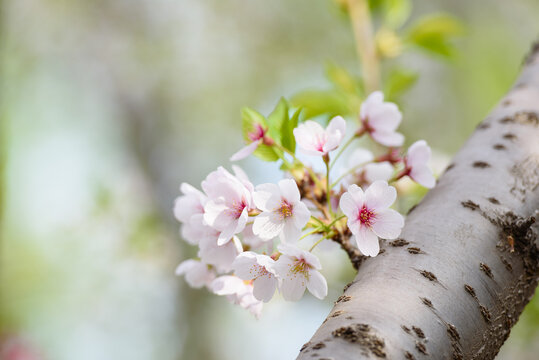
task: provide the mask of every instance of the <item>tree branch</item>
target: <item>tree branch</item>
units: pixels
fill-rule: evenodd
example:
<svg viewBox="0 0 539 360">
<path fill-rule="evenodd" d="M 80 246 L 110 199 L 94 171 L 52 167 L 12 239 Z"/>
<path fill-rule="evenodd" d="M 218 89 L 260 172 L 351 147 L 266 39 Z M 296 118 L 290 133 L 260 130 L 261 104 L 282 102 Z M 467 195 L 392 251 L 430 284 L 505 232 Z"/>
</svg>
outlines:
<svg viewBox="0 0 539 360">
<path fill-rule="evenodd" d="M 539 47 L 536 46 L 527 59 L 520 78 L 502 101 L 478 127 L 439 180 L 438 184 L 408 216 L 400 240 L 385 246 L 385 252 L 364 262 L 355 279 L 345 290 L 326 320 L 300 352 L 298 359 L 329 358 L 337 360 L 365 358 L 418 359 L 429 356 L 439 359 L 493 359 L 537 287 L 539 271 L 538 228 L 535 221 L 539 207 Z"/>
</svg>

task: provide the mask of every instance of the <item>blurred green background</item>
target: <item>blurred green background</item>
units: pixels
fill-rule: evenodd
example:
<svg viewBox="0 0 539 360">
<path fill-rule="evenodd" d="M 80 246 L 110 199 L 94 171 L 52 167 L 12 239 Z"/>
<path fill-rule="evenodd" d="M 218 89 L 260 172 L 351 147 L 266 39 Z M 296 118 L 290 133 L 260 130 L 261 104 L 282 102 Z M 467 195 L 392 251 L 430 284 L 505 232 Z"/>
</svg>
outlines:
<svg viewBox="0 0 539 360">
<path fill-rule="evenodd" d="M 267 114 L 280 96 L 288 97 L 305 88 L 328 87 L 323 72 L 328 59 L 354 70 L 357 66 L 353 39 L 347 19 L 330 0 L 205 0 L 0 0 L 0 172 L 1 259 L 0 268 L 0 358 L 4 359 L 99 360 L 116 359 L 292 359 L 324 319 L 344 284 L 353 278 L 352 270 L 338 249 L 322 259 L 331 289 L 324 303 L 307 296 L 297 304 L 275 300 L 267 306 L 258 322 L 250 314 L 203 290 L 193 290 L 173 274 L 177 264 L 196 252 L 181 241 L 171 209 L 182 180 L 198 186 L 207 173 L 224 163 L 242 145 L 239 110 L 247 104 Z M 434 61 L 419 54 L 408 54 L 398 61 L 408 68 L 422 74 L 416 86 L 401 100 L 405 117 L 401 128 L 410 142 L 424 137 L 442 160 L 450 158 L 514 81 L 528 47 L 539 33 L 539 3 L 535 0 L 452 0 L 415 0 L 412 20 L 426 13 L 446 11 L 464 21 L 467 34 L 457 42 L 459 53 L 453 61 Z M 539 346 L 539 300 L 535 297 L 499 354 L 499 359 L 535 359 Z M 278 167 L 251 158 L 242 164 L 255 184 L 279 179 Z"/>
</svg>

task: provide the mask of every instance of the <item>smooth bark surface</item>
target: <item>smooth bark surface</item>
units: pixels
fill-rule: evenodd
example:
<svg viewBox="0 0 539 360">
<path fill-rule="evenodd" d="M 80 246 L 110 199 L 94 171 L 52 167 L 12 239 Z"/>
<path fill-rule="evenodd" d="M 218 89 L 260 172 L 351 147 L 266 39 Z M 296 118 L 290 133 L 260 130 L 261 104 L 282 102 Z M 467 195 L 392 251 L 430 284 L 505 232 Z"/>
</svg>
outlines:
<svg viewBox="0 0 539 360">
<path fill-rule="evenodd" d="M 356 278 L 345 290 L 326 320 L 300 352 L 298 359 L 332 359 L 336 360 L 370 358 L 407 359 L 493 359 L 536 288 L 539 273 L 537 239 L 538 228 L 535 222 L 539 207 L 539 58 L 537 46 L 526 61 L 521 76 L 509 93 L 480 125 L 455 157 L 435 187 L 408 216 L 400 239 L 382 244 L 385 251 L 375 258 L 368 259 L 360 267 Z"/>
</svg>

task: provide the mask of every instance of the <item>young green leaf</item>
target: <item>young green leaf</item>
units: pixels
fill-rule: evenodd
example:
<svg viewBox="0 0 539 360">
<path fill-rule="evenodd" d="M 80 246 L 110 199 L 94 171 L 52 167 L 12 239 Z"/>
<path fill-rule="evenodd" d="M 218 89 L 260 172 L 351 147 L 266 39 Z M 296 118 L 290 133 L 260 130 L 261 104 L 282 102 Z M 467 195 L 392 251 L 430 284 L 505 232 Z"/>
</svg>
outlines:
<svg viewBox="0 0 539 360">
<path fill-rule="evenodd" d="M 384 24 L 388 27 L 392 29 L 398 29 L 407 21 L 410 16 L 412 8 L 411 0 L 386 0 L 385 3 L 384 19 Z"/>
<path fill-rule="evenodd" d="M 350 114 L 351 110 L 346 96 L 341 92 L 334 90 L 305 90 L 293 96 L 291 102 L 293 106 L 303 108 L 305 118 L 309 119 L 319 115 L 326 114 L 330 116 L 340 115 L 345 116 Z"/>
<path fill-rule="evenodd" d="M 295 153 L 296 144 L 295 139 L 293 132 L 294 128 L 296 128 L 298 124 L 299 116 L 301 112 L 301 109 L 297 109 L 294 113 L 291 118 L 286 120 L 282 125 L 281 131 L 282 137 L 282 146 L 294 153 Z"/>
<path fill-rule="evenodd" d="M 269 133 L 272 139 L 277 143 L 281 145 L 283 133 L 282 132 L 283 126 L 288 120 L 288 105 L 287 101 L 283 98 L 281 98 L 271 114 L 267 117 L 267 121 L 269 129 Z"/>
<path fill-rule="evenodd" d="M 447 14 L 437 14 L 424 17 L 411 26 L 406 37 L 407 42 L 431 53 L 450 58 L 454 56 L 455 50 L 452 41 L 455 37 L 463 35 L 464 31 L 464 26 L 455 18 Z"/>
<path fill-rule="evenodd" d="M 387 79 L 384 87 L 384 91 L 386 98 L 390 101 L 394 101 L 399 96 L 403 93 L 411 88 L 416 82 L 418 78 L 418 74 L 416 72 L 400 69 L 394 69 L 389 75 Z"/>
</svg>

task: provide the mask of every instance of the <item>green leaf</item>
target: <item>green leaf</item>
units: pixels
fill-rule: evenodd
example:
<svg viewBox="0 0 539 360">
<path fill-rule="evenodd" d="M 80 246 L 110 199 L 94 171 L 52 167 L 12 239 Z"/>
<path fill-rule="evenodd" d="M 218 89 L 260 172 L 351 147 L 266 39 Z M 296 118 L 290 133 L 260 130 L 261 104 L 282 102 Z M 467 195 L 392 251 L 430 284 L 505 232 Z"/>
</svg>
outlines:
<svg viewBox="0 0 539 360">
<path fill-rule="evenodd" d="M 357 95 L 364 98 L 364 92 L 361 86 L 361 82 L 344 68 L 337 65 L 329 61 L 326 65 L 326 76 L 335 86 L 337 88 L 347 93 Z"/>
<path fill-rule="evenodd" d="M 296 144 L 295 139 L 293 132 L 294 128 L 296 128 L 298 124 L 300 114 L 302 109 L 300 108 L 295 111 L 291 118 L 284 122 L 282 128 L 281 132 L 282 136 L 282 146 L 294 153 L 295 153 Z"/>
<path fill-rule="evenodd" d="M 293 96 L 291 100 L 291 103 L 294 107 L 303 108 L 305 119 L 309 119 L 319 115 L 326 114 L 330 116 L 340 115 L 345 116 L 351 112 L 349 106 L 346 96 L 339 91 L 331 90 L 305 90 Z"/>
<path fill-rule="evenodd" d="M 264 161 L 266 161 L 271 162 L 279 160 L 282 156 L 282 151 L 274 147 L 263 144 L 260 144 L 253 154 L 257 157 Z"/>
<path fill-rule="evenodd" d="M 406 41 L 427 51 L 434 54 L 449 58 L 455 56 L 455 50 L 452 41 L 455 37 L 463 35 L 464 31 L 464 27 L 460 21 L 453 17 L 447 14 L 435 14 L 419 19 L 416 23 L 411 26 L 406 37 Z"/>
<path fill-rule="evenodd" d="M 412 4 L 410 0 L 385 0 L 384 22 L 386 26 L 392 29 L 398 29 L 407 21 L 411 14 Z"/>
<path fill-rule="evenodd" d="M 267 118 L 267 122 L 269 129 L 269 133 L 270 137 L 280 145 L 282 144 L 282 130 L 283 126 L 288 120 L 288 105 L 287 101 L 282 97 L 272 112 Z"/>
<path fill-rule="evenodd" d="M 386 81 L 384 88 L 384 92 L 388 100 L 393 101 L 404 92 L 410 89 L 416 82 L 418 78 L 418 73 L 401 69 L 394 69 L 389 75 Z"/>
<path fill-rule="evenodd" d="M 255 124 L 259 124 L 266 128 L 267 126 L 266 120 L 263 115 L 262 115 L 255 110 L 247 107 L 241 108 L 242 124 L 242 131 L 243 137 L 245 141 L 250 142 L 248 134 L 255 130 Z"/>
<path fill-rule="evenodd" d="M 257 123 L 265 128 L 268 128 L 268 121 L 259 113 L 257 111 L 247 107 L 243 107 L 241 111 L 242 115 L 242 129 L 244 140 L 249 143 L 250 141 L 248 134 L 254 130 Z M 267 145 L 261 144 L 253 154 L 259 158 L 265 161 L 270 161 L 270 162 L 279 160 L 282 156 L 282 152 L 278 149 Z"/>
</svg>

